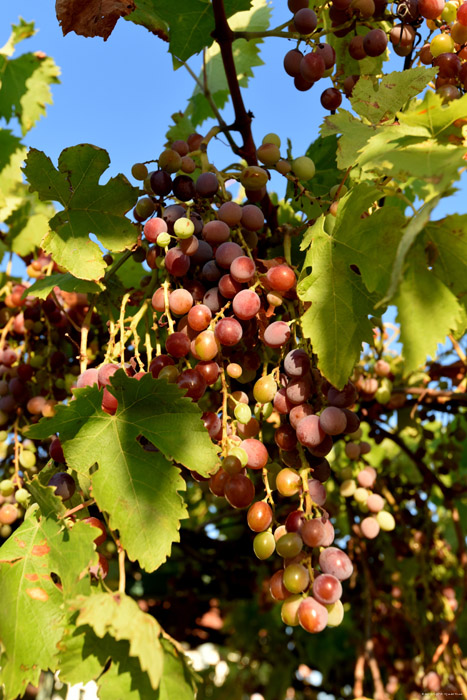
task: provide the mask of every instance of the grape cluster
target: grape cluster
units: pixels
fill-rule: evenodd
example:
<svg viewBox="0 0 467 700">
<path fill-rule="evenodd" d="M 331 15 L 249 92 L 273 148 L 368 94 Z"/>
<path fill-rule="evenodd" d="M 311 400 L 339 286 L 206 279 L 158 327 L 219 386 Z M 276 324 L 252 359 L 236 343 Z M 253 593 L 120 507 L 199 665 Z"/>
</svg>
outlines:
<svg viewBox="0 0 467 700">
<path fill-rule="evenodd" d="M 424 65 L 433 65 L 439 69 L 435 84 L 436 90 L 446 102 L 460 97 L 467 88 L 467 2 L 454 0 L 401 0 L 395 5 L 390 5 L 384 0 L 333 0 L 330 4 L 317 9 L 318 14 L 308 6 L 308 0 L 288 0 L 288 7 L 294 16 L 288 30 L 300 36 L 299 46 L 288 51 L 284 58 L 284 69 L 294 80 L 295 87 L 301 91 L 306 91 L 323 78 L 331 77 L 334 86 L 327 88 L 321 94 L 321 104 L 326 110 L 334 111 L 341 105 L 342 92 L 349 97 L 360 75 L 342 75 L 341 67 L 336 71 L 336 53 L 333 45 L 321 42 L 323 27 L 330 23 L 329 33 L 334 37 L 333 44 L 340 39 L 350 58 L 358 62 L 369 57 L 375 58 L 384 54 L 390 41 L 394 52 L 399 56 L 417 59 Z M 440 31 L 414 54 L 423 29 L 424 19 L 429 33 Z M 388 34 L 381 24 L 382 20 L 394 23 Z"/>
</svg>

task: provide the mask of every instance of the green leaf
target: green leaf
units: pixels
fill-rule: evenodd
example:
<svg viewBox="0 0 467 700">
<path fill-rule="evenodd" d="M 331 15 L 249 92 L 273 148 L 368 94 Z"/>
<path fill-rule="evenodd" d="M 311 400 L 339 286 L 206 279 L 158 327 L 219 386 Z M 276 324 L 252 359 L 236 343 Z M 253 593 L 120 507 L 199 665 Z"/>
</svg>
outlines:
<svg viewBox="0 0 467 700">
<path fill-rule="evenodd" d="M 9 59 L 4 55 L 0 54 L 0 72 L 1 80 L 0 103 L 0 116 L 9 121 L 16 116 L 20 123 L 23 135 L 27 133 L 46 112 L 46 104 L 52 104 L 50 85 L 58 82 L 59 69 L 51 58 L 31 53 L 21 55 L 15 59 Z"/>
<path fill-rule="evenodd" d="M 67 292 L 86 293 L 97 293 L 103 289 L 103 285 L 90 281 L 79 279 L 68 273 L 57 273 L 36 281 L 34 284 L 25 291 L 24 296 L 33 296 L 45 300 L 55 287 L 63 291 Z"/>
<path fill-rule="evenodd" d="M 437 74 L 437 68 L 429 68 L 418 67 L 401 72 L 395 71 L 384 76 L 381 81 L 374 80 L 369 76 L 362 76 L 354 87 L 350 101 L 354 110 L 361 116 L 367 119 L 374 124 L 388 120 L 392 121 L 397 112 L 406 104 L 408 100 L 420 93 Z"/>
<path fill-rule="evenodd" d="M 22 181 L 21 166 L 26 154 L 26 149 L 22 148 L 13 153 L 7 165 L 0 172 L 0 221 L 6 220 L 12 213 L 17 208 L 22 204 L 26 192 L 26 188 Z"/>
<path fill-rule="evenodd" d="M 405 273 L 397 294 L 394 300 L 398 308 L 398 318 L 401 328 L 400 338 L 403 346 L 403 356 L 405 360 L 405 371 L 410 372 L 425 364 L 427 356 L 435 357 L 438 343 L 444 342 L 449 331 L 456 328 L 460 310 L 459 304 L 455 296 L 426 266 L 421 246 L 417 246 L 410 255 L 409 266 Z"/>
<path fill-rule="evenodd" d="M 204 63 L 206 79 L 210 94 L 216 105 L 220 109 L 224 107 L 229 97 L 230 92 L 224 68 L 219 46 L 215 41 L 210 48 L 206 50 Z M 247 87 L 249 78 L 253 76 L 253 68 L 264 64 L 259 55 L 259 46 L 263 40 L 251 40 L 239 39 L 234 41 L 232 47 L 238 80 L 241 87 Z M 269 26 L 271 11 L 265 0 L 253 0 L 250 10 L 243 12 L 239 12 L 229 19 L 229 25 L 233 31 L 265 31 Z M 201 124 L 204 120 L 213 116 L 211 105 L 204 95 L 202 89 L 197 85 L 190 100 L 190 105 L 186 113 L 195 127 Z M 204 73 L 200 73 L 199 80 L 203 85 Z"/>
<path fill-rule="evenodd" d="M 65 514 L 66 508 L 62 499 L 55 494 L 55 488 L 47 486 L 48 481 L 51 476 L 48 469 L 41 471 L 38 475 L 31 480 L 26 479 L 26 486 L 33 499 L 39 506 L 41 513 L 46 517 L 60 517 Z M 44 471 L 46 471 L 46 480 L 43 476 Z"/>
<path fill-rule="evenodd" d="M 36 195 L 24 191 L 23 202 L 18 206 L 5 222 L 9 226 L 9 230 L 5 240 L 10 250 L 21 256 L 25 256 L 33 252 L 40 247 L 41 242 L 49 231 L 48 220 L 55 213 L 52 205 L 41 202 Z"/>
<path fill-rule="evenodd" d="M 157 700 L 172 700 L 175 698 L 178 700 L 194 700 L 195 696 L 195 687 L 193 674 L 191 670 L 187 665 L 184 655 L 179 652 L 171 643 L 164 639 L 160 639 L 164 650 L 163 673 L 157 695 Z"/>
<path fill-rule="evenodd" d="M 211 32 L 215 29 L 214 15 L 211 2 L 207 0 L 178 0 L 176 13 L 171 0 L 137 0 L 137 10 L 128 16 L 129 20 L 145 26 L 150 30 L 160 35 L 160 29 L 165 33 L 166 27 L 169 28 L 170 45 L 169 51 L 183 62 L 212 43 Z M 250 0 L 225 0 L 224 4 L 227 17 L 250 7 Z"/>
<path fill-rule="evenodd" d="M 340 169 L 346 169 L 355 165 L 361 151 L 378 130 L 377 128 L 366 124 L 346 110 L 340 108 L 336 114 L 325 118 L 320 130 L 321 136 L 325 137 L 330 135 L 341 134 L 340 138 L 337 145 L 337 167 Z"/>
<path fill-rule="evenodd" d="M 0 129 L 0 172 L 8 165 L 13 154 L 20 148 L 22 148 L 21 139 L 13 135 L 12 131 L 8 129 Z"/>
<path fill-rule="evenodd" d="M 185 484 L 178 469 L 167 460 L 172 458 L 189 468 L 205 475 L 213 471 L 217 463 L 217 452 L 212 444 L 200 418 L 200 409 L 189 399 L 181 398 L 182 392 L 176 387 L 146 375 L 139 381 L 129 378 L 120 370 L 112 379 L 113 391 L 119 403 L 116 415 L 110 416 L 101 410 L 102 392 L 96 388 L 74 390 L 76 399 L 67 406 L 58 407 L 56 416 L 29 428 L 28 435 L 34 437 L 44 437 L 54 432 L 59 433 L 68 466 L 82 474 L 87 474 L 96 461 L 99 467 L 91 476 L 94 497 L 100 509 L 109 513 L 111 528 L 119 530 L 122 543 L 132 560 L 137 559 L 146 570 L 152 571 L 164 562 L 174 541 L 179 541 L 179 521 L 186 516 L 186 509 L 178 492 L 184 490 Z M 146 451 L 136 439 L 142 435 L 162 452 Z"/>
<path fill-rule="evenodd" d="M 23 694 L 28 683 L 38 684 L 41 669 L 53 668 L 57 644 L 63 633 L 64 617 L 63 598 L 86 592 L 90 587 L 90 578 L 81 575 L 97 558 L 93 541 L 95 531 L 85 523 L 75 523 L 72 530 L 54 520 L 41 517 L 36 506 L 0 549 L 0 594 L 2 602 L 0 609 L 0 635 L 5 652 L 2 671 L 2 678 L 7 700 Z M 51 577 L 52 572 L 59 577 L 63 591 L 58 588 Z M 28 635 L 22 631 L 26 620 L 28 625 Z"/>
<path fill-rule="evenodd" d="M 467 111 L 467 95 L 462 96 L 460 99 L 451 101 L 447 104 L 443 103 L 440 95 L 431 91 L 427 91 L 423 99 L 412 102 L 408 109 L 402 112 L 398 113 L 398 119 L 401 124 L 405 126 L 412 126 L 419 129 L 424 128 L 427 132 L 435 138 L 441 137 L 452 124 L 457 119 L 465 118 Z"/>
<path fill-rule="evenodd" d="M 34 22 L 27 22 L 20 17 L 18 25 L 12 25 L 12 32 L 6 44 L 0 49 L 0 53 L 7 57 L 12 55 L 15 50 L 16 44 L 25 39 L 32 37 L 36 32 Z"/>
<path fill-rule="evenodd" d="M 129 646 L 127 642 L 121 642 L 115 645 L 112 654 L 112 661 L 108 670 L 97 680 L 99 700 L 115 700 L 118 698 L 124 700 L 154 700 L 155 693 L 150 683 L 149 678 L 147 673 L 143 672 L 137 659 L 129 656 L 128 649 Z"/>
<path fill-rule="evenodd" d="M 163 653 L 159 638 L 160 634 L 160 627 L 155 618 L 142 611 L 136 601 L 122 593 L 115 594 L 105 593 L 98 593 L 91 596 L 77 599 L 76 604 L 79 610 L 76 626 L 89 625 L 100 639 L 108 634 L 118 641 L 125 640 L 129 641 L 129 655 L 139 659 L 141 669 L 147 673 L 153 688 L 157 690 L 162 675 Z"/>
<path fill-rule="evenodd" d="M 90 240 L 89 234 L 95 234 L 104 247 L 112 251 L 121 251 L 136 243 L 137 229 L 124 215 L 135 204 L 138 194 L 137 188 L 133 187 L 122 174 L 112 178 L 104 185 L 99 185 L 99 180 L 111 161 L 106 151 L 88 144 L 83 144 L 63 150 L 59 158 L 57 171 L 51 161 L 43 152 L 31 149 L 28 155 L 24 172 L 33 190 L 37 192 L 41 200 L 55 200 L 65 208 L 53 217 L 49 223 L 51 230 L 42 243 L 44 250 L 52 256 L 55 262 L 79 279 L 94 280 L 102 278 L 106 266 L 99 246 Z"/>
<path fill-rule="evenodd" d="M 424 246 L 429 258 L 429 264 L 432 268 L 435 275 L 450 289 L 458 296 L 466 296 L 467 242 L 467 215 L 452 215 L 438 221 L 432 221 L 427 224 L 423 232 Z"/>
</svg>

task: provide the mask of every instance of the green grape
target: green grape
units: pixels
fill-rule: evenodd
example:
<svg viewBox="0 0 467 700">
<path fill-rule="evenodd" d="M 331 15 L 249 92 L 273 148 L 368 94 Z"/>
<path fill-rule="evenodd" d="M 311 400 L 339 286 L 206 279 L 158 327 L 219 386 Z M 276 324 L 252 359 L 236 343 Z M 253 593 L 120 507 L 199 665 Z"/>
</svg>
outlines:
<svg viewBox="0 0 467 700">
<path fill-rule="evenodd" d="M 45 357 L 41 355 L 32 355 L 29 359 L 29 363 L 34 369 L 38 369 L 43 366 L 46 362 L 46 357 Z M 40 327 L 39 332 L 42 330 L 42 323 L 41 325 L 41 329 Z M 35 330 L 34 327 L 33 330 Z M 36 322 L 39 323 L 41 322 Z"/>
<path fill-rule="evenodd" d="M 295 532 L 291 532 L 284 535 L 277 541 L 276 548 L 278 555 L 288 559 L 297 556 L 301 551 L 303 547 L 303 541 L 299 534 Z"/>
<path fill-rule="evenodd" d="M 246 466 L 248 462 L 248 456 L 246 452 L 243 448 L 239 447 L 232 447 L 229 450 L 228 456 L 232 455 L 236 457 L 240 460 L 242 467 L 246 467 Z"/>
<path fill-rule="evenodd" d="M 135 206 L 135 210 L 139 217 L 145 219 L 149 217 L 154 211 L 154 203 L 148 196 L 139 200 Z"/>
<path fill-rule="evenodd" d="M 346 185 L 334 185 L 330 190 L 330 195 L 332 199 L 336 198 L 338 194 L 338 198 L 342 197 L 347 193 L 348 189 Z"/>
<path fill-rule="evenodd" d="M 286 625 L 291 626 L 298 626 L 299 622 L 298 615 L 298 609 L 303 599 L 302 595 L 292 595 L 283 602 L 281 609 L 281 616 L 282 620 Z"/>
<path fill-rule="evenodd" d="M 395 520 L 392 514 L 387 511 L 382 510 L 376 514 L 376 519 L 382 531 L 390 531 L 394 530 L 396 525 Z"/>
<path fill-rule="evenodd" d="M 258 559 L 263 560 L 269 558 L 274 552 L 276 543 L 275 542 L 274 536 L 271 532 L 267 531 L 256 534 L 253 543 L 254 552 Z"/>
<path fill-rule="evenodd" d="M 259 420 L 262 418 L 267 419 L 271 416 L 274 409 L 272 402 L 268 402 L 264 404 L 257 403 L 254 408 L 254 416 Z"/>
<path fill-rule="evenodd" d="M 36 457 L 34 453 L 27 450 L 22 450 L 19 456 L 19 461 L 22 467 L 26 469 L 33 467 L 36 463 Z"/>
<path fill-rule="evenodd" d="M 175 221 L 174 226 L 174 232 L 177 237 L 182 240 L 190 238 L 194 233 L 195 229 L 193 221 L 185 217 L 181 217 Z"/>
<path fill-rule="evenodd" d="M 30 439 L 27 439 L 23 440 L 22 445 L 23 449 L 25 449 L 31 452 L 36 452 L 37 450 L 35 443 Z"/>
<path fill-rule="evenodd" d="M 5 497 L 10 496 L 14 491 L 14 482 L 8 479 L 5 479 L 0 482 L 0 494 Z"/>
<path fill-rule="evenodd" d="M 301 564 L 291 564 L 284 569 L 283 580 L 285 586 L 290 593 L 297 594 L 302 592 L 309 586 L 310 580 L 309 572 L 306 567 Z"/>
<path fill-rule="evenodd" d="M 351 479 L 347 479 L 341 483 L 340 488 L 340 495 L 346 498 L 353 496 L 356 492 L 357 488 L 355 480 Z"/>
<path fill-rule="evenodd" d="M 343 620 L 344 614 L 344 608 L 342 603 L 339 599 L 334 603 L 329 605 L 325 605 L 328 611 L 328 616 L 327 627 L 335 627 L 340 625 Z"/>
<path fill-rule="evenodd" d="M 293 160 L 292 165 L 292 169 L 295 174 L 299 179 L 304 180 L 308 180 L 314 177 L 316 171 L 314 163 L 311 158 L 306 156 L 302 156 Z"/>
<path fill-rule="evenodd" d="M 143 181 L 147 178 L 148 174 L 148 170 L 145 164 L 141 163 L 136 163 L 132 166 L 131 171 L 132 175 L 135 179 Z"/>
<path fill-rule="evenodd" d="M 21 505 L 26 506 L 28 505 L 30 499 L 30 495 L 28 491 L 27 490 L 23 488 L 19 488 L 16 492 L 15 494 L 15 498 L 17 502 Z"/>
<path fill-rule="evenodd" d="M 8 444 L 6 443 L 0 443 L 0 459 L 5 459 L 7 455 L 8 451 Z M 2 411 L 1 410 L 0 413 L 0 417 L 2 413 Z M 8 420 L 8 415 L 7 418 Z"/>
<path fill-rule="evenodd" d="M 6 431 L 0 431 L 0 442 L 4 442 L 7 440 L 8 436 L 8 432 Z"/>
<path fill-rule="evenodd" d="M 6 524 L 0 527 L 0 535 L 3 539 L 7 539 L 11 534 L 12 533 L 12 529 L 10 525 Z"/>
<path fill-rule="evenodd" d="M 362 487 L 358 487 L 355 491 L 353 495 L 354 498 L 357 503 L 362 503 L 362 504 L 366 503 L 370 494 L 369 494 L 368 490 Z"/>
<path fill-rule="evenodd" d="M 166 232 L 161 232 L 157 237 L 156 242 L 158 246 L 162 247 L 166 247 L 170 244 L 171 240 L 171 235 Z"/>
<path fill-rule="evenodd" d="M 245 425 L 251 420 L 252 415 L 250 407 L 246 404 L 242 403 L 238 403 L 235 408 L 234 413 L 236 419 L 241 423 Z"/>
<path fill-rule="evenodd" d="M 452 53 L 454 50 L 454 42 L 450 35 L 446 34 L 439 34 L 432 39 L 430 43 L 430 51 L 434 58 L 444 53 Z"/>
<path fill-rule="evenodd" d="M 384 404 L 388 403 L 391 397 L 391 391 L 387 388 L 383 386 L 380 386 L 375 393 L 375 397 L 376 401 L 380 404 Z"/>
<path fill-rule="evenodd" d="M 256 401 L 261 404 L 265 404 L 271 402 L 277 392 L 277 385 L 275 380 L 272 375 L 267 375 L 257 380 L 253 388 L 253 395 Z"/>
<path fill-rule="evenodd" d="M 281 140 L 279 136 L 277 134 L 273 133 L 269 133 L 264 136 L 262 143 L 263 145 L 269 143 L 273 144 L 280 148 L 281 144 Z"/>
<path fill-rule="evenodd" d="M 451 23 L 455 21 L 457 16 L 457 11 L 458 7 L 455 2 L 447 2 L 444 7 L 440 17 L 447 23 Z"/>
</svg>

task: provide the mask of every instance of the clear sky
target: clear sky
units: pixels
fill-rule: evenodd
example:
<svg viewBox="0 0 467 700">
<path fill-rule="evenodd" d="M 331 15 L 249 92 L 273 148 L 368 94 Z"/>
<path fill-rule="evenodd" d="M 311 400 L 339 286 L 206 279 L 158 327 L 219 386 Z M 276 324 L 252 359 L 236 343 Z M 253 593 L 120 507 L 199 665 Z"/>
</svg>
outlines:
<svg viewBox="0 0 467 700">
<path fill-rule="evenodd" d="M 122 172 L 129 175 L 132 163 L 157 157 L 163 147 L 165 134 L 172 114 L 185 108 L 187 98 L 193 91 L 193 80 L 183 68 L 174 73 L 167 44 L 133 23 L 120 20 L 107 42 L 99 38 L 84 38 L 71 33 L 64 38 L 55 16 L 53 1 L 18 0 L 0 4 L 0 46 L 7 40 L 11 24 L 18 21 L 19 16 L 36 22 L 37 35 L 19 45 L 22 51 L 42 50 L 53 57 L 62 70 L 61 84 L 52 86 L 54 104 L 47 109 L 47 114 L 26 137 L 26 144 L 44 150 L 55 162 L 63 148 L 85 142 L 108 149 L 111 160 L 110 174 Z M 247 107 L 255 114 L 254 135 L 259 143 L 266 132 L 278 132 L 284 144 L 288 137 L 293 140 L 294 156 L 301 155 L 316 137 L 325 112 L 319 103 L 320 85 L 305 93 L 298 92 L 282 67 L 283 55 L 295 43 L 272 37 L 263 44 L 262 56 L 265 65 L 254 69 L 256 74 L 244 94 Z M 462 191 L 439 207 L 435 214 L 467 213 L 467 183 L 464 176 Z M 276 26 L 290 17 L 285 0 L 276 0 L 272 26 Z M 219 145 L 213 144 L 214 162 L 221 167 L 231 162 L 228 152 Z M 200 57 L 189 60 L 196 73 L 200 67 Z M 395 57 L 394 68 L 402 68 L 402 59 Z M 230 106 L 224 116 L 228 123 L 232 116 Z M 322 89 L 330 85 L 330 81 L 322 81 Z M 199 129 L 207 132 L 209 121 Z"/>
</svg>

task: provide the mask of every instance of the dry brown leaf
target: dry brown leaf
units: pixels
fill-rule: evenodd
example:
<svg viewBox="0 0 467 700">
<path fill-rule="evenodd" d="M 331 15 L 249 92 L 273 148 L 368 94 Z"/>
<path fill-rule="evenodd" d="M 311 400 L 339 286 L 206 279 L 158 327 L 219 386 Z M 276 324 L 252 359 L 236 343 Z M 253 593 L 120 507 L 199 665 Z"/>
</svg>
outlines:
<svg viewBox="0 0 467 700">
<path fill-rule="evenodd" d="M 105 40 L 110 36 L 119 18 L 129 14 L 135 9 L 134 0 L 56 0 L 56 15 L 64 35 L 72 31 L 79 35 L 87 37 L 101 36 Z"/>
</svg>

